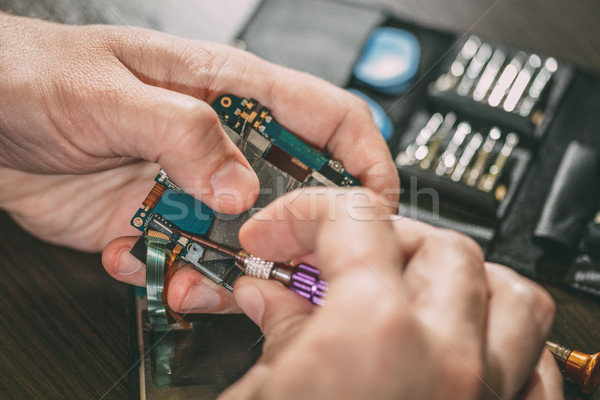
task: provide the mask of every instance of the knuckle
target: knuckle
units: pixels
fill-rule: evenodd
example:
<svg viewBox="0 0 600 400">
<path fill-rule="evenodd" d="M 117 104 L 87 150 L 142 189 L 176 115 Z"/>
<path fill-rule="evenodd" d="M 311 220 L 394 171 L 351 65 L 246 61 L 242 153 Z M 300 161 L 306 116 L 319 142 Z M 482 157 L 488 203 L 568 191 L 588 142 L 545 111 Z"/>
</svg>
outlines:
<svg viewBox="0 0 600 400">
<path fill-rule="evenodd" d="M 219 118 L 216 112 L 215 112 L 207 106 L 203 106 L 201 107 L 194 107 L 193 116 L 192 114 L 191 122 L 196 126 L 202 127 L 203 129 L 210 130 L 221 127 L 221 123 Z"/>
<path fill-rule="evenodd" d="M 177 154 L 179 158 L 184 158 L 189 162 L 198 161 L 203 158 L 218 162 L 234 156 L 231 148 L 226 141 L 227 137 L 221 130 L 220 120 L 215 112 L 207 112 L 206 108 L 199 104 L 190 102 L 179 107 L 177 115 L 170 118 L 162 134 L 162 141 L 167 144 L 165 152 L 161 153 L 161 156 Z"/>
<path fill-rule="evenodd" d="M 508 294 L 513 302 L 520 305 L 525 312 L 535 321 L 539 324 L 541 332 L 545 334 L 551 328 L 556 312 L 556 305 L 549 293 L 537 284 L 517 274 L 516 272 L 509 270 L 513 277 L 508 287 L 509 292 Z"/>
<path fill-rule="evenodd" d="M 187 102 L 181 104 L 178 108 L 177 115 L 172 118 L 168 132 L 165 132 L 171 140 L 184 141 L 192 137 L 209 137 L 213 129 L 220 125 L 218 116 L 213 112 L 207 112 L 206 108 L 195 102 Z"/>
<path fill-rule="evenodd" d="M 129 29 L 121 29 L 121 27 L 100 25 L 93 25 L 85 27 L 83 33 L 90 44 L 98 41 L 102 44 L 104 48 L 108 49 L 120 59 L 128 49 L 138 56 L 145 56 L 149 45 L 149 41 L 156 39 L 156 35 L 152 31 L 136 27 Z"/>
<path fill-rule="evenodd" d="M 219 77 L 224 69 L 227 59 L 221 56 L 217 49 L 207 46 L 199 46 L 195 43 L 186 46 L 183 52 L 178 56 L 181 58 L 181 67 L 189 71 L 193 71 L 194 78 L 199 82 L 193 82 L 193 87 L 204 91 L 204 93 L 198 93 L 197 97 L 206 98 L 211 91 L 214 90 L 219 81 Z M 178 75 L 181 71 L 174 71 Z"/>
<path fill-rule="evenodd" d="M 528 282 L 523 279 L 518 279 L 513 281 L 510 285 L 511 298 L 514 299 L 525 307 L 530 308 L 534 308 L 540 300 L 541 296 L 534 286 L 529 284 Z"/>
<path fill-rule="evenodd" d="M 525 294 L 523 290 L 519 290 L 519 292 L 524 299 L 525 304 L 529 306 L 531 312 L 536 314 L 536 318 L 545 329 L 548 329 L 553 323 L 556 311 L 556 306 L 552 298 L 546 291 L 536 284 L 531 284 L 531 288 Z"/>
<path fill-rule="evenodd" d="M 467 236 L 462 235 L 464 246 L 482 265 L 484 263 L 485 257 L 482 249 L 480 245 L 473 239 Z"/>
<path fill-rule="evenodd" d="M 535 308 L 548 317 L 553 319 L 556 311 L 556 306 L 553 300 L 547 292 L 537 285 L 534 285 L 535 289 L 533 290 L 534 296 L 533 304 Z"/>
<path fill-rule="evenodd" d="M 483 269 L 484 256 L 483 251 L 477 242 L 471 238 L 455 231 L 443 229 L 438 229 L 435 237 L 437 244 L 444 243 L 449 248 L 458 250 L 463 254 L 475 258 Z"/>
<path fill-rule="evenodd" d="M 545 292 L 542 309 L 542 314 L 546 316 L 548 324 L 549 326 L 553 323 L 556 316 L 556 304 L 549 294 Z"/>
</svg>

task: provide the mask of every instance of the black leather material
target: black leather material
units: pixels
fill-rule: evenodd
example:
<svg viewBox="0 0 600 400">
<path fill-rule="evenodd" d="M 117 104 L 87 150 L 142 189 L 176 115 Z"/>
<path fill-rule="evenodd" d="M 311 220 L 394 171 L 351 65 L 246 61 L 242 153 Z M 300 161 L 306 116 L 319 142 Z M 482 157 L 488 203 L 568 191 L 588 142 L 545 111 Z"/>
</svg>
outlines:
<svg viewBox="0 0 600 400">
<path fill-rule="evenodd" d="M 596 200 L 600 186 L 600 156 L 597 151 L 576 141 L 572 141 L 567 149 L 552 184 L 534 233 L 535 238 L 542 241 L 544 245 L 551 246 L 560 245 L 569 250 L 575 250 L 583 234 L 586 224 L 592 218 L 596 205 Z"/>
<path fill-rule="evenodd" d="M 582 248 L 584 252 L 595 255 L 600 257 L 600 221 L 596 219 L 596 221 L 592 221 L 588 223 L 582 242 Z M 599 216 L 600 215 L 600 211 L 598 211 Z"/>
<path fill-rule="evenodd" d="M 557 110 L 554 120 L 543 140 L 536 150 L 536 154 L 520 190 L 506 216 L 498 225 L 493 244 L 486 254 L 490 260 L 508 265 L 523 274 L 535 279 L 561 284 L 586 292 L 600 295 L 600 288 L 589 279 L 584 283 L 583 278 L 593 276 L 590 271 L 600 271 L 600 261 L 589 260 L 584 263 L 576 261 L 586 253 L 582 251 L 568 251 L 562 246 L 547 246 L 533 238 L 543 208 L 565 152 L 571 142 L 576 140 L 586 147 L 600 151 L 600 136 L 598 128 L 600 124 L 600 76 L 584 71 L 577 71 L 570 87 Z M 586 185 L 596 186 L 600 183 L 596 179 L 595 183 L 587 180 Z"/>
<path fill-rule="evenodd" d="M 246 42 L 248 50 L 263 58 L 282 65 L 317 75 L 337 85 L 344 85 L 349 77 L 354 63 L 370 31 L 383 21 L 383 14 L 376 9 L 347 6 L 343 4 L 311 0 L 296 1 L 288 0 L 267 0 L 262 3 L 258 12 L 242 33 L 242 39 Z"/>
<path fill-rule="evenodd" d="M 576 257 L 563 282 L 562 283 L 572 288 L 599 296 L 600 296 L 600 257 L 599 257 L 584 253 Z"/>
</svg>

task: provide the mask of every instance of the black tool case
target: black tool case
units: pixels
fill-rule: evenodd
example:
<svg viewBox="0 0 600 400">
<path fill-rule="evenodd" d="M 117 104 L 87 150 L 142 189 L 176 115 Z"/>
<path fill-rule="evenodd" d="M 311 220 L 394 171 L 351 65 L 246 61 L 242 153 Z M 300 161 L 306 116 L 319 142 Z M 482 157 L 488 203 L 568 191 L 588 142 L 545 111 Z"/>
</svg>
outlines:
<svg viewBox="0 0 600 400">
<path fill-rule="evenodd" d="M 403 189 L 400 213 L 435 224 L 459 230 L 475 238 L 483 247 L 489 260 L 505 264 L 532 278 L 564 285 L 595 295 L 600 295 L 600 261 L 598 246 L 598 224 L 593 219 L 600 208 L 600 76 L 577 69 L 558 59 L 558 68 L 543 98 L 544 117 L 534 125 L 529 119 L 452 93 L 436 90 L 434 83 L 439 75 L 447 71 L 469 35 L 455 35 L 409 24 L 390 16 L 386 11 L 319 1 L 287 2 L 269 0 L 264 2 L 241 35 L 249 50 L 268 60 L 317 75 L 339 86 L 361 90 L 385 109 L 394 126 L 394 134 L 388 145 L 394 159 L 416 135 L 415 120 L 425 113 L 452 111 L 475 126 L 499 126 L 506 132 L 516 132 L 521 140 L 511 155 L 508 177 L 510 184 L 501 202 L 491 194 L 442 178 L 412 166 L 399 168 Z M 399 96 L 389 96 L 361 86 L 352 76 L 353 65 L 359 57 L 372 30 L 381 26 L 391 26 L 409 31 L 419 39 L 421 51 L 419 71 L 410 90 Z M 558 170 L 569 145 L 587 154 L 585 165 L 566 166 L 561 181 L 555 182 Z M 560 216 L 555 236 L 536 231 L 546 207 L 561 207 L 553 213 Z M 413 191 L 433 187 L 439 194 L 439 210 L 433 210 L 427 197 L 415 203 Z M 521 49 L 517 43 L 500 43 L 480 38 L 495 49 L 502 48 L 510 58 L 519 51 L 534 53 L 531 49 Z M 546 204 L 553 184 L 555 191 L 564 191 L 567 200 Z M 578 185 L 568 185 L 570 174 L 577 179 Z M 542 60 L 551 55 L 540 54 Z M 561 231 L 569 238 L 561 238 Z"/>
</svg>

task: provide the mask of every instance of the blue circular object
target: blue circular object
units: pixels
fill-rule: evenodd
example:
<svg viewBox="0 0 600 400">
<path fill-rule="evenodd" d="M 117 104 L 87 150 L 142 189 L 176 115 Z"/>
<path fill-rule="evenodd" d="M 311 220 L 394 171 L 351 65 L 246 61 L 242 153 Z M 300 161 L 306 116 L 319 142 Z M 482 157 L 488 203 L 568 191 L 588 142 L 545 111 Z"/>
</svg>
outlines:
<svg viewBox="0 0 600 400">
<path fill-rule="evenodd" d="M 374 30 L 369 39 L 361 56 L 354 67 L 353 74 L 357 81 L 373 89 L 385 94 L 398 95 L 404 93 L 410 86 L 417 73 L 420 59 L 420 45 L 414 34 L 404 30 L 388 27 L 382 27 Z"/>
<path fill-rule="evenodd" d="M 377 127 L 386 141 L 390 140 L 392 136 L 394 131 L 393 124 L 389 117 L 386 114 L 383 108 L 375 101 L 365 94 L 358 90 L 354 89 L 347 89 L 352 93 L 356 95 L 365 101 L 368 105 L 371 111 L 372 117 L 375 122 Z"/>
</svg>

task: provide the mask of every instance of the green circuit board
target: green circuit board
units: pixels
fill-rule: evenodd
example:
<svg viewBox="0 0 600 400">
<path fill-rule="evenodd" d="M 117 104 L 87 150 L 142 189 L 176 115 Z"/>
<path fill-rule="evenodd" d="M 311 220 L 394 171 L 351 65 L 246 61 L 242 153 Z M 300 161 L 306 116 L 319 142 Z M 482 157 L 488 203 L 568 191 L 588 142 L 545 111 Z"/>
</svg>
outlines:
<svg viewBox="0 0 600 400">
<path fill-rule="evenodd" d="M 233 264 L 233 259 L 223 259 L 176 233 L 177 229 L 206 237 L 216 242 L 234 247 L 239 247 L 237 236 L 240 227 L 253 213 L 284 193 L 301 187 L 312 186 L 356 186 L 360 184 L 358 180 L 347 172 L 339 161 L 333 160 L 327 155 L 314 149 L 277 123 L 267 109 L 254 100 L 225 95 L 218 98 L 212 105 L 219 116 L 225 131 L 246 157 L 257 174 L 261 187 L 261 192 L 253 208 L 237 216 L 224 217 L 178 187 L 162 169 L 155 179 L 155 185 L 130 223 L 146 236 L 151 235 L 168 241 L 167 247 L 172 254 L 189 263 L 212 280 L 230 290 L 241 273 Z M 145 262 L 147 242 L 141 238 L 131 252 Z"/>
</svg>

